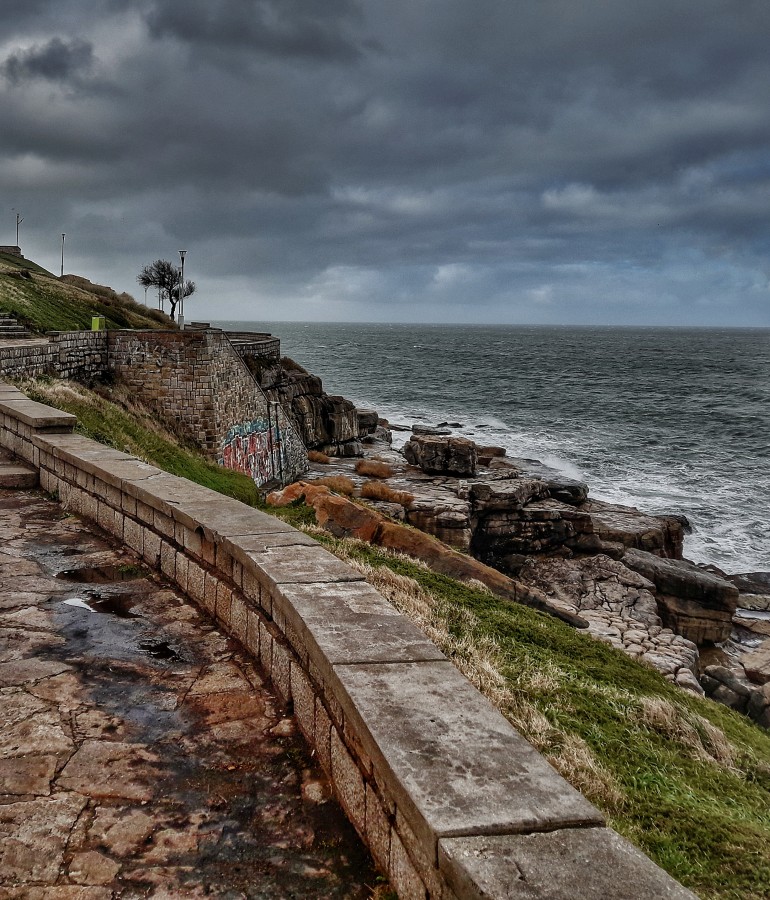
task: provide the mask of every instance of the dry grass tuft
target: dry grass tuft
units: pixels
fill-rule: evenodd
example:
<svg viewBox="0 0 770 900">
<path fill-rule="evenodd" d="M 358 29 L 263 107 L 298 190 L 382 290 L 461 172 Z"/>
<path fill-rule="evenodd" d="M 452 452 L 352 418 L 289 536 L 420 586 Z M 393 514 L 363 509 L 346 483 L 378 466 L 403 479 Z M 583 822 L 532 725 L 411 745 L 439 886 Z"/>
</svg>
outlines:
<svg viewBox="0 0 770 900">
<path fill-rule="evenodd" d="M 342 475 L 330 475 L 313 480 L 312 484 L 326 486 L 331 490 L 339 494 L 350 496 L 354 493 L 355 488 L 355 484 L 349 477 Z"/>
<path fill-rule="evenodd" d="M 381 482 L 373 481 L 366 481 L 361 488 L 361 497 L 365 498 L 397 503 L 403 506 L 407 506 L 413 502 L 414 497 L 411 493 L 394 489 Z"/>
<path fill-rule="evenodd" d="M 735 762 L 735 750 L 724 734 L 719 728 L 700 716 L 675 705 L 663 697 L 643 697 L 641 703 L 641 720 L 650 728 L 681 745 L 696 759 L 717 764 L 732 769 Z"/>
<path fill-rule="evenodd" d="M 361 459 L 356 462 L 355 467 L 356 473 L 363 476 L 381 478 L 391 478 L 394 473 L 392 468 L 388 463 L 372 459 Z"/>
<path fill-rule="evenodd" d="M 544 753 L 550 762 L 568 782 L 590 800 L 609 812 L 619 812 L 624 804 L 624 796 L 619 784 L 611 772 L 602 765 L 583 738 L 576 734 L 563 734 L 561 745 L 558 750 Z"/>
<path fill-rule="evenodd" d="M 330 457 L 324 453 L 316 450 L 310 450 L 307 452 L 308 460 L 311 462 L 322 464 L 330 464 Z"/>
</svg>

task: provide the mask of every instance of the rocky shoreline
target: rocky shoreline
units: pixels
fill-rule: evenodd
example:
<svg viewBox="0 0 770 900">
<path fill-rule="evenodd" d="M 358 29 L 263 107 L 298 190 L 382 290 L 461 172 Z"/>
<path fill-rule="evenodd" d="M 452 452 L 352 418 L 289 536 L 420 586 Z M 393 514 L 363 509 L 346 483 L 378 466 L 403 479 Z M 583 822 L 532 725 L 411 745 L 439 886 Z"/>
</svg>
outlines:
<svg viewBox="0 0 770 900">
<path fill-rule="evenodd" d="M 417 529 L 504 575 L 520 594 L 546 598 L 544 608 L 585 627 L 595 637 L 661 671 L 668 680 L 693 693 L 706 695 L 746 714 L 763 727 L 770 727 L 770 612 L 765 619 L 761 614 L 770 608 L 770 575 L 765 573 L 729 576 L 713 567 L 701 567 L 682 557 L 688 521 L 680 515 L 648 515 L 636 509 L 590 499 L 588 485 L 567 478 L 535 460 L 508 458 L 502 448 L 481 446 L 452 434 L 451 423 L 434 428 L 416 425 L 402 449 L 393 449 L 391 429 L 370 410 L 357 410 L 357 428 L 347 427 L 345 441 L 332 428 L 324 431 L 324 450 L 341 454 L 312 463 L 307 482 L 328 481 L 340 476 L 350 482 L 343 493 L 366 497 L 366 503 L 381 516 Z M 383 528 L 346 511 L 339 504 L 323 513 L 325 527 L 337 534 L 364 538 Z M 367 474 L 361 458 L 380 465 L 379 475 Z"/>
</svg>

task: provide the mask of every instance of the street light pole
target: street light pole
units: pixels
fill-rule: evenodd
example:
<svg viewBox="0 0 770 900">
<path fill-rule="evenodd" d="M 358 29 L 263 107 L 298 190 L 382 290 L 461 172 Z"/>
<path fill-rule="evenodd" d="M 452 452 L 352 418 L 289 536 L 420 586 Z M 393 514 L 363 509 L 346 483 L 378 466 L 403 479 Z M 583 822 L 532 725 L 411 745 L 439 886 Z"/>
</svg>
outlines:
<svg viewBox="0 0 770 900">
<path fill-rule="evenodd" d="M 63 277 L 64 271 L 64 255 L 65 237 L 65 233 L 62 233 L 61 238 L 62 238 L 61 245 L 61 277 Z"/>
<path fill-rule="evenodd" d="M 21 214 L 12 207 L 12 211 L 16 212 L 16 246 L 19 247 L 19 225 L 25 220 L 19 215 Z"/>
<path fill-rule="evenodd" d="M 177 321 L 180 329 L 184 329 L 184 289 L 185 285 L 184 278 L 184 270 L 186 250 L 179 250 L 180 260 L 181 260 L 180 275 L 180 291 L 179 306 L 180 310 Z"/>
</svg>

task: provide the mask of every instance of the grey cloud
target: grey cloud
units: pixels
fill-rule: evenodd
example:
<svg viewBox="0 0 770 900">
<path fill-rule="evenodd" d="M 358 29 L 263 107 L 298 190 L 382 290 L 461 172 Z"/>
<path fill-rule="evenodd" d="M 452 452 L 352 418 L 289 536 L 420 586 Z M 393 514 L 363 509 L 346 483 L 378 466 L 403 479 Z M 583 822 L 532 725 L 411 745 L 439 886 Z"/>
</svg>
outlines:
<svg viewBox="0 0 770 900">
<path fill-rule="evenodd" d="M 93 46 L 90 42 L 76 38 L 70 40 L 54 37 L 46 43 L 13 53 L 6 58 L 0 67 L 0 71 L 13 85 L 32 79 L 42 79 L 54 82 L 67 82 L 91 69 L 94 59 Z"/>
<path fill-rule="evenodd" d="M 354 59 L 362 52 L 350 28 L 358 18 L 356 5 L 350 0 L 330 0 L 321 4 L 309 0 L 172 0 L 163 0 L 148 7 L 146 18 L 151 34 L 156 37 L 173 37 L 190 44 L 244 49 L 280 56 L 320 60 L 329 59 L 339 60 Z"/>
</svg>

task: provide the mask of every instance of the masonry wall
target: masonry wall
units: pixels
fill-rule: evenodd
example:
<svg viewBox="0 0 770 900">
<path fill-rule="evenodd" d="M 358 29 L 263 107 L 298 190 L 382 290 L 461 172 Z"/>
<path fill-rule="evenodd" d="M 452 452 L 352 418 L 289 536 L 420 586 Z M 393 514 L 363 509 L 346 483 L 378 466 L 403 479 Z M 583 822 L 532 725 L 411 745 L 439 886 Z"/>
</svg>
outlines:
<svg viewBox="0 0 770 900">
<path fill-rule="evenodd" d="M 28 400 L 17 389 L 0 383 L 0 444 L 38 468 L 42 489 L 57 493 L 65 507 L 99 525 L 165 575 L 212 616 L 260 662 L 323 766 L 345 811 L 403 900 L 536 900 L 628 900 L 636 897 L 693 900 L 693 896 L 603 823 L 602 814 L 571 788 L 470 684 L 429 640 L 358 575 L 311 539 L 277 519 L 71 432 L 75 417 Z"/>
<path fill-rule="evenodd" d="M 280 359 L 280 339 L 276 338 L 269 334 L 263 334 L 228 331 L 224 332 L 233 344 L 236 350 L 242 357 L 250 356 L 277 361 Z"/>
<path fill-rule="evenodd" d="M 271 406 L 252 375 L 224 333 L 216 331 L 110 331 L 109 336 L 109 364 L 113 372 L 147 404 L 156 408 L 165 421 L 176 424 L 222 465 L 249 474 L 259 486 L 275 480 L 290 481 L 307 470 L 307 458 L 303 443 L 280 406 Z"/>
<path fill-rule="evenodd" d="M 27 375 L 33 376 L 52 375 L 63 378 L 86 381 L 103 374 L 107 367 L 107 331 L 94 332 L 80 331 L 56 333 L 49 335 L 47 343 L 24 341 L 15 346 L 0 347 L 0 375 L 12 376 Z"/>
</svg>

